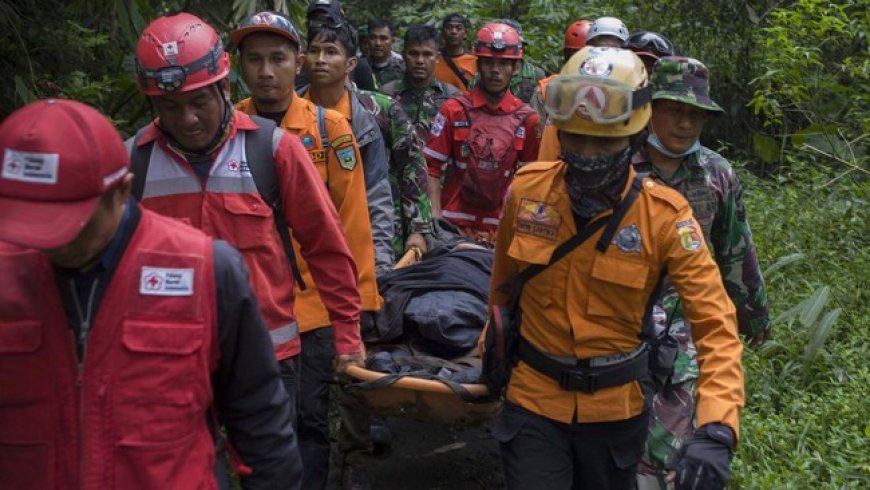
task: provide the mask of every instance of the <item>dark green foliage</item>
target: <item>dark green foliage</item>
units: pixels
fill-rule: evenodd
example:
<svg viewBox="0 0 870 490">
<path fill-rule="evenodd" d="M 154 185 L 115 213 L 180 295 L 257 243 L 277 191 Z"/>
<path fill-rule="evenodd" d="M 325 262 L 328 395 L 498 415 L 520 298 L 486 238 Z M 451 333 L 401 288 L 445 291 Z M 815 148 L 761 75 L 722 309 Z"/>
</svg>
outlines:
<svg viewBox="0 0 870 490">
<path fill-rule="evenodd" d="M 868 204 L 867 135 L 870 130 L 870 71 L 867 36 L 870 14 L 866 0 L 734 0 L 599 1 L 531 0 L 524 2 L 501 0 L 346 0 L 343 7 L 357 26 L 375 17 L 388 17 L 397 24 L 399 39 L 409 23 L 438 24 L 447 13 L 458 11 L 472 19 L 471 35 L 485 22 L 509 16 L 523 24 L 528 56 L 550 72 L 559 71 L 564 30 L 573 20 L 611 14 L 624 20 L 630 30 L 655 30 L 672 39 L 679 53 L 701 59 L 712 71 L 712 96 L 727 112 L 710 123 L 703 142 L 737 162 L 762 266 L 769 267 L 766 279 L 775 322 L 772 339 L 764 348 L 745 353 L 747 400 L 739 449 L 735 460 L 733 488 L 870 488 L 870 406 L 867 399 L 870 383 L 870 312 L 868 308 Z M 0 0 L 0 118 L 34 98 L 61 96 L 82 100 L 101 108 L 127 136 L 151 117 L 150 105 L 134 88 L 132 55 L 139 32 L 157 15 L 184 10 L 200 15 L 224 34 L 240 19 L 263 8 L 283 11 L 304 27 L 305 0 L 72 0 Z"/>
</svg>

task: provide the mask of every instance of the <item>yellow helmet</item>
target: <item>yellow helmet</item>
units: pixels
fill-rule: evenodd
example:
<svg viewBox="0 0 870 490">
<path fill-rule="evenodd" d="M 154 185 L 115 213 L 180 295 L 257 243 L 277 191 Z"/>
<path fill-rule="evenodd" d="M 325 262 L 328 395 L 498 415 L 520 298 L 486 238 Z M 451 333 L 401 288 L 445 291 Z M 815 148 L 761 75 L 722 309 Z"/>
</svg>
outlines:
<svg viewBox="0 0 870 490">
<path fill-rule="evenodd" d="M 646 69 L 641 59 L 632 51 L 616 48 L 587 46 L 576 53 L 566 62 L 560 73 L 547 84 L 545 98 L 545 107 L 552 123 L 557 129 L 571 133 L 605 137 L 629 136 L 640 132 L 648 123 L 651 113 L 650 91 Z"/>
</svg>

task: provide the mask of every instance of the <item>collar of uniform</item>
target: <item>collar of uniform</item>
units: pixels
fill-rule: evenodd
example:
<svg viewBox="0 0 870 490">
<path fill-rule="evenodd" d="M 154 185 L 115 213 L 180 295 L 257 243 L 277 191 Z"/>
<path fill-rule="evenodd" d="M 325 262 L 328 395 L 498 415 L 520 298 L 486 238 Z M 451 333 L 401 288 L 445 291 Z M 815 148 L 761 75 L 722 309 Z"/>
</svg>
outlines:
<svg viewBox="0 0 870 490">
<path fill-rule="evenodd" d="M 247 114 L 234 108 L 233 120 L 231 124 L 230 133 L 227 140 L 232 139 L 235 135 L 237 130 L 254 130 L 259 127 Z M 144 130 L 136 146 L 143 146 L 154 141 L 163 141 L 162 133 L 157 126 L 158 119 L 154 119 Z"/>
<path fill-rule="evenodd" d="M 353 112 L 350 97 L 350 88 L 346 87 L 342 96 L 334 107 L 327 107 L 342 114 L 348 121 L 352 121 Z M 301 95 L 301 98 L 314 104 L 311 98 L 310 86 L 308 86 Z"/>
<path fill-rule="evenodd" d="M 303 130 L 307 128 L 306 122 L 309 118 L 305 117 L 307 113 L 314 113 L 315 104 L 310 101 L 294 95 L 288 107 L 284 117 L 281 123 L 282 128 Z"/>
<path fill-rule="evenodd" d="M 414 87 L 409 83 L 407 76 L 405 76 L 397 81 L 397 88 L 396 93 L 401 93 L 407 91 L 417 92 L 432 89 L 441 92 L 445 92 L 443 85 L 438 79 L 432 76 L 428 85 L 420 89 Z"/>
<path fill-rule="evenodd" d="M 506 90 L 502 97 L 494 108 L 494 112 L 506 114 L 513 112 L 523 104 L 523 102 L 512 94 L 510 90 Z M 485 95 L 480 87 L 476 87 L 467 94 L 472 103 L 472 108 L 489 107 L 487 99 Z"/>
</svg>

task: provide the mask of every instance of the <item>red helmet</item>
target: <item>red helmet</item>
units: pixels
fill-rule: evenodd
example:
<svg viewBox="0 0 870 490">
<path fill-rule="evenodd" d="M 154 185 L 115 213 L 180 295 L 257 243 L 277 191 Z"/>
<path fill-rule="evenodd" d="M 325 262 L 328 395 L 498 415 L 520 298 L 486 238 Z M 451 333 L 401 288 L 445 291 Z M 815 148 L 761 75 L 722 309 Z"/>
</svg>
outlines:
<svg viewBox="0 0 870 490">
<path fill-rule="evenodd" d="M 507 24 L 497 23 L 490 23 L 485 25 L 478 31 L 472 53 L 478 57 L 510 59 L 522 59 L 523 54 L 522 43 L 522 39 L 517 30 Z"/>
<path fill-rule="evenodd" d="M 572 49 L 579 50 L 586 46 L 586 37 L 589 30 L 593 23 L 593 20 L 583 19 L 574 22 L 566 29 L 564 40 L 564 49 Z"/>
<path fill-rule="evenodd" d="M 229 74 L 230 64 L 229 55 L 224 50 L 220 38 L 215 30 L 204 21 L 197 17 L 188 13 L 180 13 L 173 16 L 160 17 L 147 26 L 140 36 L 136 49 L 136 61 L 137 83 L 139 91 L 146 95 L 160 95 L 176 92 L 188 92 L 208 85 L 224 78 Z"/>
</svg>

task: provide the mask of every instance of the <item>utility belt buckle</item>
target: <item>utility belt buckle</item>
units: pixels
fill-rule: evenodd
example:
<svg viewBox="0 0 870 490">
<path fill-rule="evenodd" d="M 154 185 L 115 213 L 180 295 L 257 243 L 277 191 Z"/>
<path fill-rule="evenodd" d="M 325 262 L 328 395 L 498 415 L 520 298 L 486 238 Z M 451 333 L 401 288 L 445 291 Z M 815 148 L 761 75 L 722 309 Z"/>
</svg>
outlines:
<svg viewBox="0 0 870 490">
<path fill-rule="evenodd" d="M 575 391 L 580 391 L 584 393 L 591 394 L 597 390 L 599 374 L 592 372 L 576 370 L 577 369 L 564 369 L 560 371 L 559 382 L 560 387 L 566 390 Z"/>
</svg>

